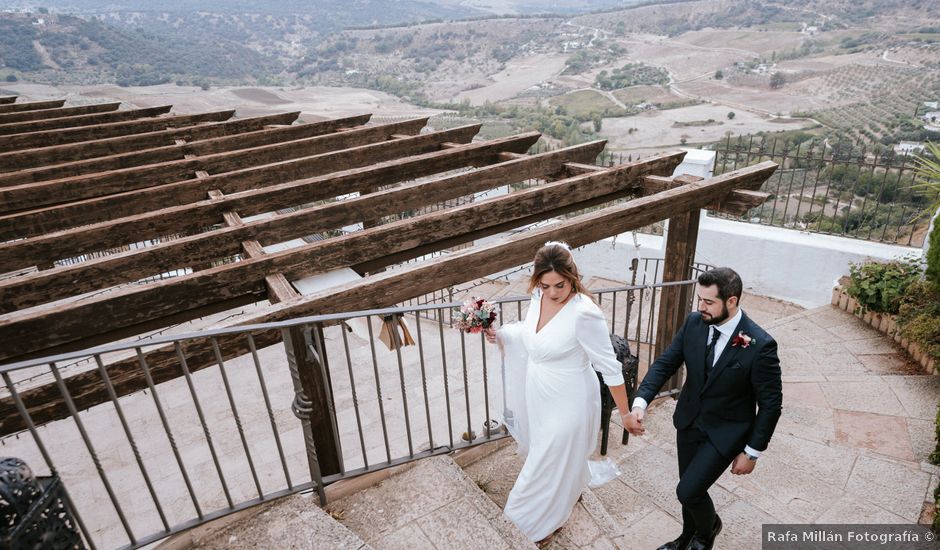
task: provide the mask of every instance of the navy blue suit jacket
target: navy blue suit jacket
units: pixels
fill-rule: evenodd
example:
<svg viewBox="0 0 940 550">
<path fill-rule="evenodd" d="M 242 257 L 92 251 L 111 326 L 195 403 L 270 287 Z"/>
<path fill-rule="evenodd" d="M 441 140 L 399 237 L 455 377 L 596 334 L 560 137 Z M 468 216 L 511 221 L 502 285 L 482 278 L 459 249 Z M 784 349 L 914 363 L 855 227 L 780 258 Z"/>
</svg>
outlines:
<svg viewBox="0 0 940 550">
<path fill-rule="evenodd" d="M 732 341 L 728 342 L 707 380 L 705 374 L 705 348 L 708 336 L 708 325 L 702 322 L 701 313 L 693 312 L 688 317 L 669 346 L 651 366 L 637 392 L 637 396 L 651 402 L 665 382 L 685 363 L 687 371 L 686 381 L 681 391 L 673 419 L 676 429 L 686 429 L 700 416 L 699 425 L 722 455 L 730 458 L 743 451 L 746 444 L 757 451 L 766 450 L 782 410 L 782 391 L 781 372 L 775 340 L 744 314 L 733 334 L 737 335 L 742 331 L 753 339 L 746 348 L 741 345 L 732 346 Z"/>
</svg>

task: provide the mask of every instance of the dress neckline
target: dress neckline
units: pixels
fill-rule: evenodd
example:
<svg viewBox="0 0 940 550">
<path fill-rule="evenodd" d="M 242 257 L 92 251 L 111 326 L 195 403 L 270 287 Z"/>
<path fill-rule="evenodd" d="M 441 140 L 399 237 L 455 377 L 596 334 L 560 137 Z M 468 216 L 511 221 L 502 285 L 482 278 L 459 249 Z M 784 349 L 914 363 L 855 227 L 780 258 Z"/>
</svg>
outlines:
<svg viewBox="0 0 940 550">
<path fill-rule="evenodd" d="M 570 303 L 577 299 L 577 295 L 571 296 L 555 314 L 552 318 L 547 321 L 539 330 L 539 324 L 541 320 L 542 312 L 542 302 L 540 301 L 544 298 L 544 294 L 540 290 L 538 294 L 539 302 L 539 309 L 534 330 L 535 334 L 541 334 L 564 310 Z"/>
</svg>

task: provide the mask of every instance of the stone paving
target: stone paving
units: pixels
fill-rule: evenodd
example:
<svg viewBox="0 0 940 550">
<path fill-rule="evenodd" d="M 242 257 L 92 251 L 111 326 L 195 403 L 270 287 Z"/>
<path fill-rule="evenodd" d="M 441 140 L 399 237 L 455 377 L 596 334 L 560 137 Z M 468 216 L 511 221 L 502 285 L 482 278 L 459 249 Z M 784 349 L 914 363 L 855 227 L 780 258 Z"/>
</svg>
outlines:
<svg viewBox="0 0 940 550">
<path fill-rule="evenodd" d="M 716 548 L 760 548 L 761 523 L 913 523 L 929 521 L 933 492 L 940 470 L 926 461 L 935 444 L 933 423 L 940 394 L 940 377 L 921 374 L 892 341 L 847 313 L 828 306 L 773 320 L 759 313 L 752 313 L 778 341 L 784 380 L 784 412 L 770 446 L 752 476 L 723 475 L 710 492 L 725 525 Z M 648 416 L 647 436 L 631 438 L 627 447 L 619 444 L 619 427 L 612 427 L 608 454 L 618 462 L 623 473 L 616 481 L 588 492 L 550 548 L 654 548 L 677 535 L 681 528 L 681 512 L 673 492 L 678 478 L 675 455 L 675 431 L 670 421 L 676 402 L 667 399 L 655 402 Z M 466 470 L 496 503 L 503 503 L 521 464 L 511 445 L 473 464 Z"/>
</svg>

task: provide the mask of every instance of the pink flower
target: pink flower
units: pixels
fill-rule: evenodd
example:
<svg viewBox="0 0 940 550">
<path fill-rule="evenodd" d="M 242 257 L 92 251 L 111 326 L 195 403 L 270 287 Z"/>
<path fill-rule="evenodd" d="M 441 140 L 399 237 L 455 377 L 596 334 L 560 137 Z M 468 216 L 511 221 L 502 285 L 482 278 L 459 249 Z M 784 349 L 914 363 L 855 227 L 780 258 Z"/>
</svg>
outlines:
<svg viewBox="0 0 940 550">
<path fill-rule="evenodd" d="M 472 297 L 464 301 L 459 310 L 458 318 L 454 320 L 453 327 L 468 333 L 480 333 L 485 329 L 490 328 L 498 317 L 498 308 L 484 299 L 479 299 Z"/>
<path fill-rule="evenodd" d="M 752 338 L 746 334 L 741 330 L 737 335 L 732 338 L 731 345 L 732 347 L 739 346 L 743 348 L 748 348 L 752 341 Z"/>
</svg>

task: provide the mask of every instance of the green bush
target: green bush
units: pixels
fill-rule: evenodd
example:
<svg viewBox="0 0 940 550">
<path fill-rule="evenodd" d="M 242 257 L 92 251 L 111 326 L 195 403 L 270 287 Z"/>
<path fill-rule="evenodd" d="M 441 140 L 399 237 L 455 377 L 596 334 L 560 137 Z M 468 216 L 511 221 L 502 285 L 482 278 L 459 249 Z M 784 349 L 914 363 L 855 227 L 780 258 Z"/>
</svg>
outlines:
<svg viewBox="0 0 940 550">
<path fill-rule="evenodd" d="M 935 221 L 934 226 L 930 233 L 930 245 L 926 253 L 926 267 L 925 278 L 929 281 L 936 287 L 940 288 L 940 216 Z"/>
<path fill-rule="evenodd" d="M 888 262 L 866 262 L 850 265 L 850 283 L 846 290 L 859 304 L 875 312 L 897 314 L 906 290 L 920 277 L 920 268 L 915 260 L 907 259 L 901 259 Z"/>
<path fill-rule="evenodd" d="M 919 281 L 910 285 L 899 306 L 897 321 L 901 336 L 918 344 L 924 352 L 935 359 L 940 360 L 940 288 L 926 281 Z"/>
</svg>

